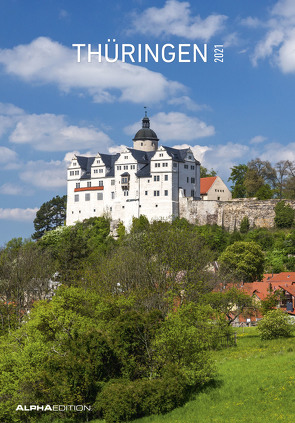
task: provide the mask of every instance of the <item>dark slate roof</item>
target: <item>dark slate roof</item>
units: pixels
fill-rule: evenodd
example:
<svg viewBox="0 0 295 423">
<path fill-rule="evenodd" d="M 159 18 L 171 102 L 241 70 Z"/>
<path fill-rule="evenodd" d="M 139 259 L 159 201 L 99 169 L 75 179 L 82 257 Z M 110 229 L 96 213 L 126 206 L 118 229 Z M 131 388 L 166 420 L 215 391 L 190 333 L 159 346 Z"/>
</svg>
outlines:
<svg viewBox="0 0 295 423">
<path fill-rule="evenodd" d="M 141 128 L 135 135 L 135 136 L 133 139 L 133 141 L 141 140 L 145 141 L 144 140 L 158 141 L 159 139 L 156 134 L 152 129 L 148 128 Z"/>
<path fill-rule="evenodd" d="M 91 175 L 91 167 L 95 159 L 95 157 L 91 157 L 77 156 L 77 160 L 82 170 L 81 178 L 79 179 L 90 179 Z"/>
<path fill-rule="evenodd" d="M 185 156 L 186 158 L 187 153 L 191 151 L 190 148 L 180 149 L 176 149 L 171 147 L 163 146 L 167 152 L 174 161 L 183 162 L 185 161 Z M 201 163 L 196 160 L 195 159 L 195 163 L 199 164 Z"/>
<path fill-rule="evenodd" d="M 106 172 L 106 176 L 109 177 L 113 177 L 114 175 L 114 164 L 116 160 L 120 157 L 120 153 L 116 153 L 115 155 L 101 154 L 100 153 L 101 158 L 105 165 L 107 170 Z"/>
<path fill-rule="evenodd" d="M 149 163 L 142 167 L 136 174 L 136 175 L 138 178 L 143 177 L 151 177 L 150 168 L 150 161 Z"/>
<path fill-rule="evenodd" d="M 144 152 L 146 151 L 136 150 L 132 148 L 128 148 L 135 160 L 139 163 L 145 164 L 149 163 L 152 157 L 154 156 L 155 152 L 156 151 Z"/>
</svg>

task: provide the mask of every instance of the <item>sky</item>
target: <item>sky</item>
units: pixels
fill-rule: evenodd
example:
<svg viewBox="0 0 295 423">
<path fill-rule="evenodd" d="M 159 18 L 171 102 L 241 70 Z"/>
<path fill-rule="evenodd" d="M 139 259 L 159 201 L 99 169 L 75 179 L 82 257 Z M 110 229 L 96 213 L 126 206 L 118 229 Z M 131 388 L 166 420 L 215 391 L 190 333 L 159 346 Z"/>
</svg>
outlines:
<svg viewBox="0 0 295 423">
<path fill-rule="evenodd" d="M 38 207 L 55 196 L 66 194 L 66 168 L 74 153 L 85 155 L 117 152 L 124 146 L 132 146 L 132 138 L 140 128 L 145 106 L 151 121 L 151 127 L 157 134 L 162 145 L 181 147 L 191 146 L 196 158 L 208 169 L 213 168 L 226 183 L 232 167 L 258 157 L 274 164 L 281 160 L 295 160 L 294 105 L 295 71 L 295 0 L 210 0 L 206 1 L 150 0 L 103 1 L 99 0 L 1 0 L 0 9 L 0 247 L 14 237 L 29 238 L 34 231 L 33 221 Z M 151 54 L 140 58 L 139 50 L 145 51 L 147 44 L 154 53 L 159 49 L 158 61 Z M 91 53 L 100 50 L 101 56 L 93 54 L 88 57 L 88 48 Z M 194 44 L 202 54 L 193 55 Z M 134 53 L 128 56 L 121 53 L 133 49 Z M 83 44 L 79 48 L 72 44 Z"/>
</svg>

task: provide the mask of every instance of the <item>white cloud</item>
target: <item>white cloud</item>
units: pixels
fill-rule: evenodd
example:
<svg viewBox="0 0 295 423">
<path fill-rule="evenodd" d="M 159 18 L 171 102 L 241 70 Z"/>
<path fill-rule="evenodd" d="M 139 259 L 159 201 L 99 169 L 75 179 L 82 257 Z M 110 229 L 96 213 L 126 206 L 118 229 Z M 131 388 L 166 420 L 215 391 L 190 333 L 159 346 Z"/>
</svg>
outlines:
<svg viewBox="0 0 295 423">
<path fill-rule="evenodd" d="M 205 105 L 200 105 L 196 103 L 188 96 L 180 96 L 182 97 L 177 97 L 172 99 L 168 101 L 168 104 L 179 106 L 185 106 L 188 110 L 195 111 L 206 110 L 210 110 L 210 107 L 204 104 Z"/>
<path fill-rule="evenodd" d="M 37 161 L 30 161 L 24 165 L 22 170 L 19 175 L 21 180 L 35 187 L 42 188 L 47 190 L 51 190 L 55 188 L 66 188 L 66 171 L 67 165 L 66 161 L 54 161 L 46 162 L 42 160 Z"/>
<path fill-rule="evenodd" d="M 26 115 L 20 118 L 9 138 L 10 141 L 17 144 L 31 144 L 34 149 L 44 151 L 64 151 L 77 148 L 103 148 L 108 146 L 111 142 L 110 138 L 105 133 L 94 128 L 80 127 L 67 124 L 64 115 L 45 114 L 39 115 L 33 114 L 31 115 Z"/>
<path fill-rule="evenodd" d="M 214 135 L 215 131 L 214 126 L 209 126 L 204 122 L 195 117 L 189 117 L 183 113 L 175 112 L 165 113 L 161 112 L 151 117 L 151 127 L 157 134 L 161 141 L 187 141 L 196 140 L 196 139 Z M 140 122 L 136 122 L 136 123 L 125 128 L 124 131 L 129 135 L 134 135 L 140 126 Z"/>
<path fill-rule="evenodd" d="M 113 146 L 108 149 L 110 150 L 108 150 L 110 154 L 113 154 L 120 153 L 125 150 L 127 146 L 123 145 L 116 145 L 118 146 Z"/>
<path fill-rule="evenodd" d="M 264 150 L 260 155 L 261 160 L 267 160 L 274 164 L 282 160 L 286 160 L 295 161 L 295 142 L 294 142 L 286 145 L 285 145 L 278 143 L 270 143 L 266 145 L 265 144 Z"/>
<path fill-rule="evenodd" d="M 255 47 L 254 52 L 251 59 L 254 66 L 258 64 L 259 60 L 263 60 L 269 58 L 270 62 L 278 67 L 284 73 L 295 73 L 295 51 L 294 47 L 295 41 L 295 4 L 294 0 L 280 0 L 271 8 L 269 19 L 263 24 L 267 29 L 265 36 L 259 41 Z M 248 23 L 252 22 L 254 28 L 255 18 L 248 18 Z"/>
<path fill-rule="evenodd" d="M 225 15 L 221 15 L 213 14 L 203 19 L 198 15 L 194 16 L 193 17 L 189 2 L 182 2 L 175 0 L 167 0 L 163 8 L 151 7 L 145 10 L 140 14 L 135 14 L 133 19 L 131 32 L 136 32 L 157 37 L 163 35 L 165 36 L 172 35 L 194 40 L 200 39 L 205 41 L 209 40 L 224 28 L 224 24 L 227 18 Z"/>
<path fill-rule="evenodd" d="M 14 151 L 6 147 L 1 147 L 0 145 L 0 163 L 6 165 L 4 164 L 8 165 L 13 162 L 17 160 L 17 153 Z"/>
<path fill-rule="evenodd" d="M 148 102 L 150 104 L 169 98 L 179 92 L 185 91 L 185 87 L 180 83 L 166 79 L 162 74 L 151 71 L 144 67 L 121 62 L 109 63 L 103 59 L 101 63 L 96 62 L 88 63 L 82 54 L 81 63 L 77 63 L 77 54 L 76 49 L 66 47 L 46 37 L 40 37 L 25 45 L 20 45 L 13 48 L 0 50 L 0 61 L 8 74 L 14 75 L 28 82 L 46 84 L 55 83 L 64 92 L 85 90 L 92 97 L 95 102 L 112 102 L 116 100 L 138 103 Z"/>
<path fill-rule="evenodd" d="M 248 142 L 251 144 L 257 144 L 262 143 L 267 140 L 267 137 L 260 135 L 254 137 Z"/>
<path fill-rule="evenodd" d="M 6 209 L 0 208 L 0 219 L 18 221 L 32 221 L 35 219 L 38 208 L 26 208 L 28 209 L 14 208 L 12 209 L 8 208 Z"/>
<path fill-rule="evenodd" d="M 207 152 L 212 150 L 212 147 L 196 145 L 192 146 L 193 145 L 184 144 L 180 144 L 182 145 L 176 145 L 172 147 L 179 149 L 191 148 L 192 151 L 196 160 L 200 161 L 201 165 L 203 163 L 204 157 L 206 153 Z"/>
<path fill-rule="evenodd" d="M 8 182 L 8 183 L 3 184 L 0 188 L 0 194 L 11 195 L 15 195 L 28 196 L 33 195 L 34 192 L 30 189 L 20 186 L 20 184 L 13 184 Z"/>
</svg>

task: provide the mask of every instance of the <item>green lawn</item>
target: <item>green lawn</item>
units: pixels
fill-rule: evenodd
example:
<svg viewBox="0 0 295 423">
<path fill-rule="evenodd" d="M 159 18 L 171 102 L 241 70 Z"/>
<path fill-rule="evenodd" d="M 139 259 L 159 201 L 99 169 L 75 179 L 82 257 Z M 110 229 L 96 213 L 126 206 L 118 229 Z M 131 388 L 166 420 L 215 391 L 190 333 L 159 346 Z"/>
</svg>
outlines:
<svg viewBox="0 0 295 423">
<path fill-rule="evenodd" d="M 208 388 L 198 394 L 194 400 L 164 416 L 154 416 L 136 420 L 136 423 L 243 423 L 256 423 L 295 422 L 295 338 L 266 341 L 260 341 L 255 328 L 247 328 L 244 332 L 238 331 L 238 346 L 214 353 L 219 375 L 219 386 L 215 388 Z"/>
<path fill-rule="evenodd" d="M 152 416 L 136 420 L 132 423 L 260 423 L 295 422 L 295 338 L 261 341 L 255 328 L 247 328 L 243 331 L 238 329 L 237 346 L 225 350 L 214 352 L 218 373 L 218 380 L 215 388 L 209 387 L 198 394 L 194 400 L 166 415 Z M 90 423 L 102 423 L 97 420 Z"/>
</svg>

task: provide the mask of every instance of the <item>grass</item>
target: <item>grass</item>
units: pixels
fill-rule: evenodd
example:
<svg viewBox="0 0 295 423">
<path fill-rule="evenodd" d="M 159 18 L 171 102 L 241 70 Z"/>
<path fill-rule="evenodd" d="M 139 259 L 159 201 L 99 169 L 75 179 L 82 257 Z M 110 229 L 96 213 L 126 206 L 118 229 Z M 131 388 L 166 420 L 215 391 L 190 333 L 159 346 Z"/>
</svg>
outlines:
<svg viewBox="0 0 295 423">
<path fill-rule="evenodd" d="M 255 328 L 247 328 L 244 332 L 238 331 L 237 347 L 215 352 L 214 356 L 218 371 L 218 382 L 216 387 L 208 387 L 198 394 L 194 400 L 166 415 L 149 417 L 135 420 L 134 423 L 244 423 L 266 423 L 289 422 L 294 421 L 295 411 L 295 338 L 260 341 Z"/>
<path fill-rule="evenodd" d="M 293 422 L 295 414 L 295 338 L 261 341 L 255 328 L 247 328 L 238 330 L 236 347 L 214 352 L 214 356 L 218 372 L 218 377 L 215 386 L 209 386 L 195 396 L 195 398 L 182 407 L 175 410 L 165 415 L 155 415 L 133 421 L 133 423 L 264 423 Z M 100 419 L 90 423 L 103 423 Z"/>
</svg>

